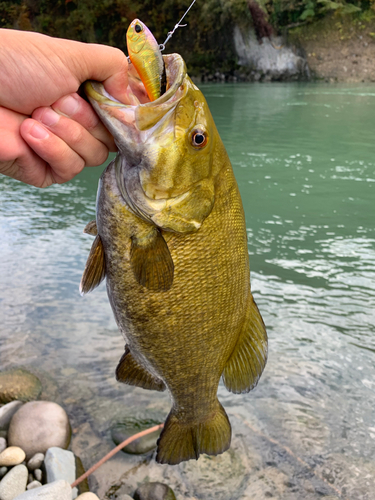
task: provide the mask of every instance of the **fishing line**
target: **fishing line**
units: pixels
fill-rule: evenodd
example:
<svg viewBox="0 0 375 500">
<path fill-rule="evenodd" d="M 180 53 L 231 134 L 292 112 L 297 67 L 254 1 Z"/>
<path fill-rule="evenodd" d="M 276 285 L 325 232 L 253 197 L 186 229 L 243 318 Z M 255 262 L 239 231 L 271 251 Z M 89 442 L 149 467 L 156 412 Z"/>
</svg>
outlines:
<svg viewBox="0 0 375 500">
<path fill-rule="evenodd" d="M 186 24 L 182 25 L 181 23 L 187 14 L 193 6 L 196 1 L 197 0 L 193 0 L 193 1 L 182 17 L 179 21 L 174 27 L 172 31 L 168 32 L 168 35 L 164 43 L 159 45 L 160 50 L 163 51 L 165 48 L 166 43 L 168 42 L 178 28 L 185 27 L 188 25 Z"/>
</svg>

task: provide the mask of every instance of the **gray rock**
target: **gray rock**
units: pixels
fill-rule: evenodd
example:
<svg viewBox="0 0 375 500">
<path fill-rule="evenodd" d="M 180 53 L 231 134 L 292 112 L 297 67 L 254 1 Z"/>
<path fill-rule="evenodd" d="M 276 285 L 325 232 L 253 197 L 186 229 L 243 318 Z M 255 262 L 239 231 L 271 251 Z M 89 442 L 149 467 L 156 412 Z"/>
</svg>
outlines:
<svg viewBox="0 0 375 500">
<path fill-rule="evenodd" d="M 35 469 L 33 473 L 34 473 L 34 476 L 37 481 L 42 482 L 42 476 L 43 478 L 42 470 L 40 469 Z"/>
<path fill-rule="evenodd" d="M 76 471 L 75 458 L 74 454 L 70 451 L 65 450 L 58 447 L 50 447 L 46 453 L 44 463 L 46 474 L 46 480 L 48 484 L 58 480 L 66 480 L 70 484 L 74 482 L 76 478 Z M 73 498 L 77 496 L 78 492 L 77 487 L 72 490 Z"/>
<path fill-rule="evenodd" d="M 28 476 L 28 484 L 32 483 L 34 480 L 35 479 L 32 473 L 29 473 Z"/>
<path fill-rule="evenodd" d="M 135 434 L 161 422 L 150 422 L 149 420 L 145 421 L 140 420 L 136 422 L 130 419 L 126 421 L 118 423 L 111 429 L 111 436 L 116 446 Z M 156 448 L 157 441 L 161 433 L 161 429 L 137 439 L 122 449 L 125 453 L 134 454 L 144 454 Z"/>
<path fill-rule="evenodd" d="M 4 466 L 0 468 L 0 479 L 5 476 L 5 475 L 8 471 L 8 468 Z"/>
<path fill-rule="evenodd" d="M 7 442 L 5 438 L 4 437 L 0 437 L 0 453 L 2 453 L 7 447 Z"/>
<path fill-rule="evenodd" d="M 32 489 L 24 493 L 17 498 L 17 500 L 72 500 L 72 491 L 69 483 L 65 481 L 61 480 L 43 486 L 39 488 Z"/>
<path fill-rule="evenodd" d="M 19 368 L 0 373 L 0 403 L 8 403 L 15 400 L 24 401 L 30 401 L 38 398 L 42 390 L 41 383 L 37 377 L 26 370 Z"/>
<path fill-rule="evenodd" d="M 29 459 L 39 452 L 45 453 L 49 447 L 56 447 L 67 448 L 70 441 L 71 431 L 68 417 L 64 409 L 56 403 L 45 401 L 33 401 L 22 406 L 13 417 L 10 424 L 8 434 L 8 444 L 21 447 L 26 452 L 26 458 Z"/>
<path fill-rule="evenodd" d="M 38 480 L 34 480 L 27 485 L 27 490 L 29 490 L 41 487 L 42 486 L 41 482 L 37 481 Z"/>
<path fill-rule="evenodd" d="M 11 446 L 7 448 L 0 454 L 0 466 L 12 466 L 21 464 L 25 459 L 25 453 L 20 447 L 16 446 Z"/>
<path fill-rule="evenodd" d="M 36 469 L 40 469 L 41 465 L 42 466 L 45 456 L 43 453 L 37 453 L 27 462 L 27 466 L 30 471 L 32 471 Z"/>
<path fill-rule="evenodd" d="M 28 471 L 25 465 L 17 465 L 10 470 L 3 478 L 0 483 L 0 500 L 13 500 L 19 495 L 25 492 L 27 483 L 28 475 Z"/>
<path fill-rule="evenodd" d="M 134 495 L 134 500 L 177 500 L 173 491 L 168 485 L 158 482 L 148 482 L 150 483 L 145 483 L 138 487 Z"/>
<path fill-rule="evenodd" d="M 3 430 L 7 430 L 9 426 L 11 419 L 13 416 L 23 404 L 22 400 L 21 402 L 16 400 L 4 405 L 0 409 L 0 429 Z"/>
</svg>

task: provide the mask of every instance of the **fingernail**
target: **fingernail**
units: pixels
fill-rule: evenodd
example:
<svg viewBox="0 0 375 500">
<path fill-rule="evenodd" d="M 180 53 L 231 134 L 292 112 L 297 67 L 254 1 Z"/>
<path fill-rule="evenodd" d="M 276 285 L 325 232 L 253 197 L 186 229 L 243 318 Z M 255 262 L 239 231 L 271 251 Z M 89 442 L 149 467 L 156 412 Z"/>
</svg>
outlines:
<svg viewBox="0 0 375 500">
<path fill-rule="evenodd" d="M 39 121 L 47 126 L 52 126 L 56 124 L 59 121 L 60 117 L 57 113 L 50 108 L 46 108 L 39 120 Z"/>
<path fill-rule="evenodd" d="M 71 96 L 66 96 L 59 104 L 58 109 L 64 114 L 68 116 L 74 115 L 77 111 L 79 107 L 79 103 L 78 100 Z"/>
<path fill-rule="evenodd" d="M 46 139 L 49 135 L 46 129 L 37 123 L 34 123 L 34 124 L 29 131 L 29 134 L 33 137 L 37 139 Z"/>
</svg>

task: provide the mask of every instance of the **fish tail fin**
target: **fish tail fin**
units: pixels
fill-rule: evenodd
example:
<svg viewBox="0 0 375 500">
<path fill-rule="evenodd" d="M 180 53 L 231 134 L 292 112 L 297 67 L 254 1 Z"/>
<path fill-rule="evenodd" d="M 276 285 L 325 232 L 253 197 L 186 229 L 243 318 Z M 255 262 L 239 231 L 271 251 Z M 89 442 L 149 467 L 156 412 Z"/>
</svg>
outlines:
<svg viewBox="0 0 375 500">
<path fill-rule="evenodd" d="M 164 428 L 158 441 L 158 445 L 156 461 L 163 464 L 175 465 L 183 461 L 191 459 L 198 459 L 200 454 L 217 455 L 224 452 L 229 448 L 231 440 L 231 426 L 227 415 L 224 409 L 217 399 L 213 411 L 208 414 L 205 419 L 197 422 L 189 423 L 185 423 L 179 418 L 178 411 L 172 409 L 166 420 Z"/>
</svg>

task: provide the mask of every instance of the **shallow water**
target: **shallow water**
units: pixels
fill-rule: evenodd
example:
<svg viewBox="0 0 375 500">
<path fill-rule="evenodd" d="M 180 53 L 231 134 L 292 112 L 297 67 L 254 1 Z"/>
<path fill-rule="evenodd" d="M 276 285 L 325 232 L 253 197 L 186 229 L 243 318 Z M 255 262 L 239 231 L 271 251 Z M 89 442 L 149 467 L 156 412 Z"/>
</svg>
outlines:
<svg viewBox="0 0 375 500">
<path fill-rule="evenodd" d="M 269 331 L 269 362 L 257 388 L 248 395 L 234 395 L 219 387 L 219 398 L 229 412 L 234 431 L 233 450 L 216 459 L 203 459 L 176 468 L 141 464 L 142 459 L 121 454 L 102 472 L 97 473 L 91 484 L 103 498 L 111 483 L 118 482 L 122 472 L 130 470 L 122 490 L 147 478 L 162 478 L 173 485 L 181 498 L 246 500 L 252 498 L 317 499 L 323 496 L 371 500 L 375 486 L 375 222 L 375 156 L 374 152 L 375 108 L 375 87 L 315 84 L 207 85 L 202 87 L 235 170 L 246 212 L 253 293 Z M 88 468 L 112 446 L 108 432 L 112 423 L 129 415 L 165 415 L 169 405 L 167 396 L 121 385 L 114 380 L 114 371 L 124 346 L 113 319 L 104 285 L 82 299 L 77 289 L 92 239 L 81 230 L 94 216 L 97 181 L 102 169 L 87 169 L 70 183 L 40 191 L 4 177 L 0 178 L 0 357 L 1 369 L 22 365 L 39 373 L 46 387 L 45 397 L 56 398 L 67 410 L 73 423 L 73 447 Z"/>
</svg>

